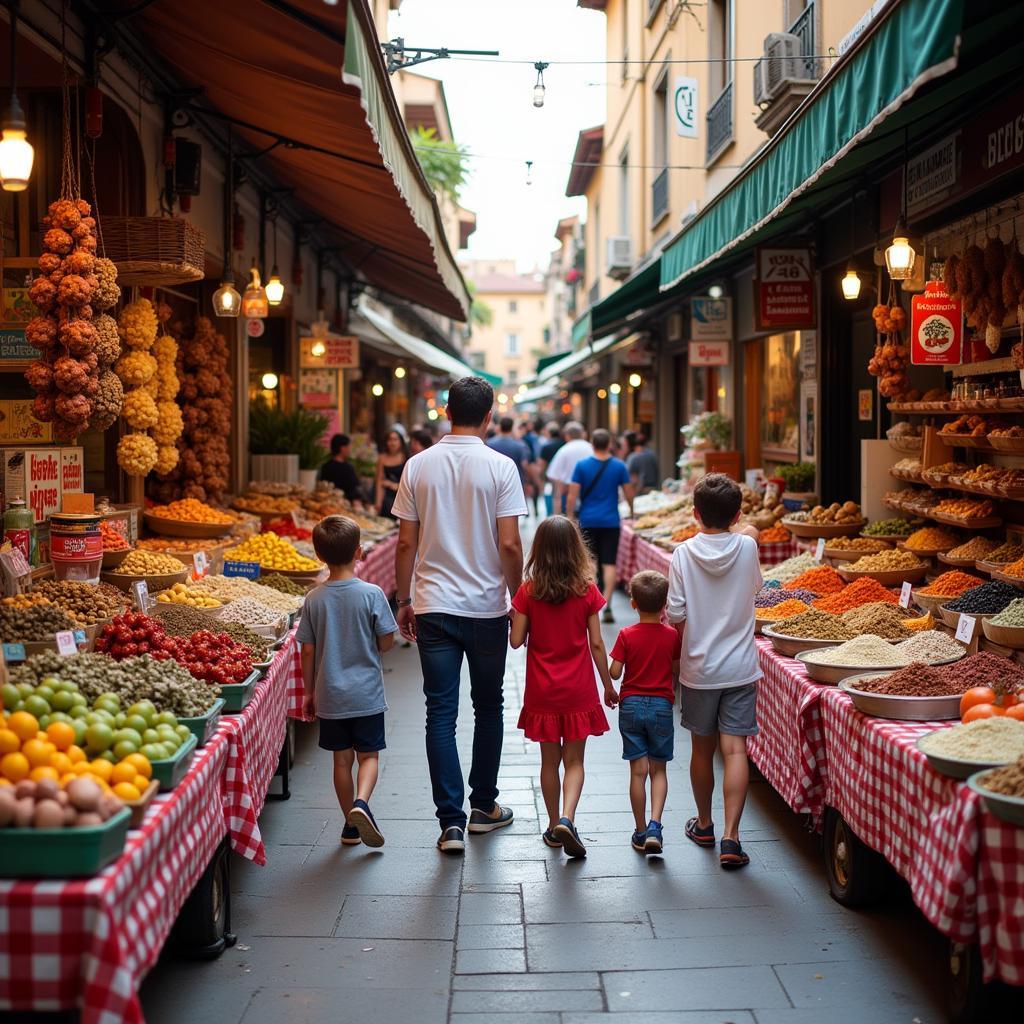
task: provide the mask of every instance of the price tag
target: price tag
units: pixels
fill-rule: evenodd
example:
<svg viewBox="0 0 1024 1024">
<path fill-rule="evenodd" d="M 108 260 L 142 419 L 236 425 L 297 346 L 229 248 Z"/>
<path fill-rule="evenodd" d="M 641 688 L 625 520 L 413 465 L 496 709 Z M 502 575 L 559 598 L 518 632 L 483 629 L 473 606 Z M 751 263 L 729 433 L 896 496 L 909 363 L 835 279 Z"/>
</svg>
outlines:
<svg viewBox="0 0 1024 1024">
<path fill-rule="evenodd" d="M 24 643 L 3 643 L 2 650 L 4 660 L 9 663 L 16 662 L 21 662 L 26 660 L 26 653 Z"/>
<path fill-rule="evenodd" d="M 138 580 L 132 584 L 132 590 L 134 603 L 137 611 L 147 613 L 149 605 L 149 597 L 148 584 L 143 580 Z"/>
<path fill-rule="evenodd" d="M 81 629 L 75 629 L 73 632 L 76 644 L 79 645 L 85 644 L 87 640 L 87 635 L 85 630 Z"/>
<path fill-rule="evenodd" d="M 208 567 L 207 553 L 201 550 L 195 552 L 193 555 L 194 576 L 198 579 L 206 575 Z"/>
<path fill-rule="evenodd" d="M 226 577 L 234 576 L 238 576 L 251 579 L 257 579 L 260 575 L 260 567 L 259 563 L 253 562 L 246 562 L 226 560 L 223 564 L 222 574 Z"/>
<path fill-rule="evenodd" d="M 821 562 L 824 556 L 825 542 L 825 538 L 818 538 L 815 550 L 814 557 L 816 561 Z"/>
<path fill-rule="evenodd" d="M 299 510 L 291 510 L 290 514 L 292 523 L 297 528 L 301 526 L 301 516 Z"/>
<path fill-rule="evenodd" d="M 962 643 L 969 644 L 972 642 L 976 623 L 976 618 L 961 612 L 959 618 L 955 635 L 956 639 Z"/>
<path fill-rule="evenodd" d="M 902 585 L 899 601 L 899 606 L 905 608 L 909 608 L 912 595 L 912 587 L 911 583 L 905 581 Z"/>
<path fill-rule="evenodd" d="M 70 630 L 65 630 L 56 633 L 57 651 L 62 656 L 78 655 L 78 648 L 75 639 L 74 631 Z"/>
</svg>

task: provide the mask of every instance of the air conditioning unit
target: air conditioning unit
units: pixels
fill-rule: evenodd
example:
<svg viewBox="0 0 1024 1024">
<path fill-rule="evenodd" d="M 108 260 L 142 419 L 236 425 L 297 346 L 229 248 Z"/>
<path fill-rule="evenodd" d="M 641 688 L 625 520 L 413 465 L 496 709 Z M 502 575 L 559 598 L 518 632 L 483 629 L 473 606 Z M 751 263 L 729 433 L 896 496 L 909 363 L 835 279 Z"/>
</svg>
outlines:
<svg viewBox="0 0 1024 1024">
<path fill-rule="evenodd" d="M 808 73 L 806 61 L 802 54 L 801 40 L 798 36 L 788 33 L 771 33 L 764 40 L 764 56 L 755 67 L 754 86 L 755 102 L 759 105 L 772 102 L 787 82 L 806 80 L 811 77 Z"/>
<path fill-rule="evenodd" d="M 622 279 L 628 276 L 633 264 L 631 240 L 629 236 L 612 236 L 607 239 L 607 275 L 616 279 Z"/>
</svg>

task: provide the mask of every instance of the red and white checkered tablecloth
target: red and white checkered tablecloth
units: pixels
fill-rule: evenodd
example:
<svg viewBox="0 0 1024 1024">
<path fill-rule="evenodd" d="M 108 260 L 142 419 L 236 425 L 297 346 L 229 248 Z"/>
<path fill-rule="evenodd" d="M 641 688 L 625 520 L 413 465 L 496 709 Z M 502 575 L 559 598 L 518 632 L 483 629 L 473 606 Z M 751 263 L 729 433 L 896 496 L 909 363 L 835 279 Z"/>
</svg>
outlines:
<svg viewBox="0 0 1024 1024">
<path fill-rule="evenodd" d="M 858 713 L 847 695 L 831 688 L 822 695 L 821 716 L 829 765 L 825 802 L 838 811 L 861 840 L 883 855 L 908 882 L 915 902 L 932 924 L 953 941 L 979 942 L 986 980 L 998 978 L 1010 984 L 1024 985 L 1024 831 L 992 817 L 965 784 L 936 773 L 915 746 L 916 739 L 946 723 L 913 723 L 879 719 Z"/>
<path fill-rule="evenodd" d="M 671 552 L 637 536 L 629 525 L 623 524 L 621 532 L 619 552 L 617 562 L 617 574 L 620 580 L 628 581 L 636 572 L 647 569 L 654 569 L 667 575 L 672 556 Z M 795 541 L 786 542 L 760 545 L 758 550 L 760 563 L 767 566 L 778 565 L 799 553 Z"/>
<path fill-rule="evenodd" d="M 396 592 L 395 558 L 398 535 L 397 532 L 374 544 L 365 557 L 356 567 L 356 575 L 365 581 L 379 586 L 386 596 L 390 598 Z"/>
<path fill-rule="evenodd" d="M 796 541 L 792 539 L 788 541 L 760 544 L 758 550 L 760 565 L 767 566 L 778 565 L 790 558 L 800 553 Z"/>
<path fill-rule="evenodd" d="M 635 573 L 635 546 L 637 539 L 632 526 L 629 522 L 623 522 L 620 531 L 620 539 L 616 563 L 616 569 L 617 577 L 621 585 L 626 585 Z"/>
<path fill-rule="evenodd" d="M 633 573 L 646 570 L 655 570 L 667 576 L 672 557 L 672 553 L 636 536 L 634 545 L 633 566 Z"/>
<path fill-rule="evenodd" d="M 748 753 L 764 777 L 795 812 L 810 814 L 816 823 L 823 811 L 827 765 L 819 704 L 822 691 L 827 688 L 808 678 L 799 661 L 779 655 L 766 638 L 755 638 L 764 678 L 758 683 L 757 718 L 759 733 L 748 740 Z"/>
<path fill-rule="evenodd" d="M 219 734 L 197 753 L 189 772 L 174 791 L 153 801 L 141 829 L 129 833 L 123 856 L 93 879 L 63 881 L 0 880 L 0 1010 L 45 1011 L 79 1008 L 82 1024 L 136 1024 L 143 1019 L 136 992 L 141 978 L 155 962 L 180 910 L 226 833 L 224 810 L 218 795 L 228 751 L 227 738 Z"/>
</svg>

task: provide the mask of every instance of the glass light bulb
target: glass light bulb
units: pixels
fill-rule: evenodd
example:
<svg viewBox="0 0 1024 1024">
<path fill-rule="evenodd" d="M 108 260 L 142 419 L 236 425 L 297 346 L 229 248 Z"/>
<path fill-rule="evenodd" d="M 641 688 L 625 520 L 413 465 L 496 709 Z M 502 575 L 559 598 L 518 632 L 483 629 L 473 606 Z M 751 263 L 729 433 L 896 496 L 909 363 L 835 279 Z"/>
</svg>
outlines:
<svg viewBox="0 0 1024 1024">
<path fill-rule="evenodd" d="M 261 381 L 264 389 L 273 390 L 277 388 L 279 381 L 278 375 L 272 372 L 267 372 L 262 375 Z"/>
<path fill-rule="evenodd" d="M 642 378 L 640 374 L 636 373 L 631 373 L 628 379 L 628 382 L 631 387 L 636 388 L 640 387 L 642 383 Z"/>
<path fill-rule="evenodd" d="M 241 297 L 230 280 L 224 280 L 213 296 L 213 304 L 215 315 L 219 317 L 239 317 L 241 302 Z"/>
<path fill-rule="evenodd" d="M 372 394 L 376 397 L 382 396 L 384 392 L 384 388 L 381 384 L 377 383 L 372 386 L 371 390 Z"/>
<path fill-rule="evenodd" d="M 312 343 L 310 351 L 312 356 L 316 358 L 320 358 L 324 356 L 326 352 L 326 344 L 321 340 L 317 340 Z"/>
<path fill-rule="evenodd" d="M 854 300 L 858 298 L 861 290 L 861 281 L 855 269 L 849 268 L 841 281 L 842 292 L 845 299 L 850 300 Z"/>
<path fill-rule="evenodd" d="M 27 139 L 27 134 L 24 128 L 4 126 L 0 143 L 0 182 L 4 191 L 15 192 L 24 191 L 28 186 L 34 159 L 34 149 Z"/>
<path fill-rule="evenodd" d="M 611 394 L 616 395 L 620 394 L 621 390 L 621 385 L 616 382 L 610 385 L 609 390 Z"/>
<path fill-rule="evenodd" d="M 543 108 L 545 96 L 545 87 L 543 83 L 539 83 L 534 86 L 533 93 L 533 106 L 537 108 Z"/>
<path fill-rule="evenodd" d="M 724 293 L 723 285 L 717 284 L 713 284 L 708 289 L 708 293 L 709 297 L 715 300 L 721 299 Z"/>
<path fill-rule="evenodd" d="M 427 418 L 432 421 L 437 420 L 438 418 L 438 411 L 434 408 L 430 408 L 427 413 Z"/>
<path fill-rule="evenodd" d="M 405 378 L 407 371 L 403 366 L 397 366 L 394 371 L 394 375 L 396 379 L 401 379 Z"/>
<path fill-rule="evenodd" d="M 282 301 L 284 296 L 285 288 L 278 272 L 276 264 L 272 270 L 271 275 L 265 287 L 265 291 L 268 303 L 273 306 L 279 305 Z"/>
<path fill-rule="evenodd" d="M 597 392 L 597 397 L 602 400 L 606 399 L 608 394 L 607 390 L 603 388 L 599 388 Z"/>
<path fill-rule="evenodd" d="M 907 237 L 903 236 L 896 236 L 891 244 L 885 251 L 886 262 L 890 277 L 896 280 L 902 280 L 911 276 L 916 254 Z"/>
</svg>

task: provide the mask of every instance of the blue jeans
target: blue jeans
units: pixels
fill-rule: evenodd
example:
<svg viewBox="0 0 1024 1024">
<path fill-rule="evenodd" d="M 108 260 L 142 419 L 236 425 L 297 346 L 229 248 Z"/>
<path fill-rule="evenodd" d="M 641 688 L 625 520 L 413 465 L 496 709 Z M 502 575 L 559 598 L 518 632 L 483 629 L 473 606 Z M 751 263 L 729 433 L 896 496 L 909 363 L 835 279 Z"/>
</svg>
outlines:
<svg viewBox="0 0 1024 1024">
<path fill-rule="evenodd" d="M 470 808 L 491 812 L 498 796 L 497 779 L 503 740 L 503 681 L 508 643 L 508 616 L 481 619 L 445 614 L 425 614 L 417 616 L 417 642 L 423 674 L 426 703 L 426 749 L 436 813 L 442 830 L 451 826 L 466 827 L 467 817 L 464 807 L 465 789 L 456 741 L 461 669 L 464 657 L 468 663 L 474 716 L 474 733 L 470 774 Z"/>
</svg>

